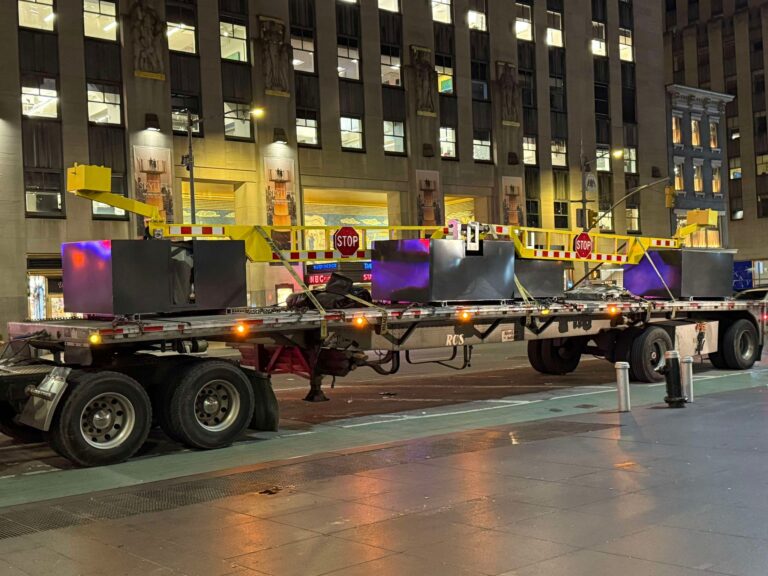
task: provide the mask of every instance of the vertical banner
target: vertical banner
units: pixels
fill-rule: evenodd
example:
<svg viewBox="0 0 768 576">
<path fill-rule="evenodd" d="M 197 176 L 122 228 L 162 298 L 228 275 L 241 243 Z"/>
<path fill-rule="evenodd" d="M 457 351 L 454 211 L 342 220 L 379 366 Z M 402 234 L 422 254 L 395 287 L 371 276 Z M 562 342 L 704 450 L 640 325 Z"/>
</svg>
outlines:
<svg viewBox="0 0 768 576">
<path fill-rule="evenodd" d="M 521 177 L 508 177 L 504 176 L 502 180 L 503 206 L 502 215 L 502 222 L 504 225 L 517 226 L 524 226 L 524 208 L 523 181 Z"/>
<path fill-rule="evenodd" d="M 418 188 L 417 222 L 419 226 L 445 226 L 444 218 L 445 208 L 444 199 L 440 185 L 440 173 L 437 171 L 417 170 L 416 173 Z"/>
<path fill-rule="evenodd" d="M 264 159 L 265 165 L 267 226 L 284 227 L 295 226 L 297 222 L 297 216 L 294 184 L 295 186 L 294 161 L 289 158 L 268 157 Z M 291 231 L 279 232 L 272 232 L 272 238 L 281 249 L 286 250 L 291 249 Z"/>
<path fill-rule="evenodd" d="M 157 207 L 163 219 L 167 222 L 172 222 L 174 217 L 172 186 L 173 179 L 170 148 L 160 147 L 133 146 L 134 199 Z M 144 235 L 145 223 L 140 219 L 137 223 L 137 230 L 140 235 Z"/>
</svg>

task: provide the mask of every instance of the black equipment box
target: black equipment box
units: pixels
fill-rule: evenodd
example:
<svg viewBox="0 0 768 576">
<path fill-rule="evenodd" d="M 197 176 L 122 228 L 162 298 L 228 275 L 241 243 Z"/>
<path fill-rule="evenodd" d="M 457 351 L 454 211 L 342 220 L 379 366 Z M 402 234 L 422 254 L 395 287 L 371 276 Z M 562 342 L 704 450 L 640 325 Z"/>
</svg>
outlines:
<svg viewBox="0 0 768 576">
<path fill-rule="evenodd" d="M 532 260 L 517 258 L 515 265 L 515 272 L 522 287 L 534 298 L 552 298 L 563 297 L 565 293 L 566 270 L 572 268 L 571 264 L 560 261 Z M 515 294 L 518 299 L 523 297 L 517 288 Z"/>
</svg>

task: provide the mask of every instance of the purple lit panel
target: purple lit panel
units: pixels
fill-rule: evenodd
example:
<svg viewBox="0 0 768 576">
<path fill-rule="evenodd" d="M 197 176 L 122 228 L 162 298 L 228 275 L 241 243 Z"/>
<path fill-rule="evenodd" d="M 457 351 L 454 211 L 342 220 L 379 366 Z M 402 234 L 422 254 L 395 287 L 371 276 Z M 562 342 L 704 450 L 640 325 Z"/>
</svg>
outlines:
<svg viewBox="0 0 768 576">
<path fill-rule="evenodd" d="M 62 245 L 63 280 L 65 312 L 82 312 L 86 310 L 93 314 L 112 314 L 113 287 L 112 278 L 112 243 L 108 240 L 66 243 Z"/>
<path fill-rule="evenodd" d="M 419 302 L 430 289 L 430 245 L 428 239 L 412 239 L 408 240 L 375 242 L 374 248 L 375 253 L 372 265 L 372 297 L 378 301 L 390 301 Z"/>
</svg>

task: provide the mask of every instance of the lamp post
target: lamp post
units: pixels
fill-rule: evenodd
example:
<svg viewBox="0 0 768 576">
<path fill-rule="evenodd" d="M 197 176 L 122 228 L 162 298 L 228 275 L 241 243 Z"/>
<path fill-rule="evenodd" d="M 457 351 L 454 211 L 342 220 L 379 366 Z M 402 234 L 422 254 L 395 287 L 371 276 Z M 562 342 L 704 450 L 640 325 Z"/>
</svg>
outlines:
<svg viewBox="0 0 768 576">
<path fill-rule="evenodd" d="M 631 197 L 645 190 L 663 183 L 669 183 L 669 178 L 663 178 L 638 187 L 631 190 L 616 202 L 608 209 L 599 213 L 594 225 L 590 227 L 585 231 L 589 232 L 593 228 L 597 227 L 600 221 L 607 216 L 612 213 L 614 209 Z"/>
</svg>

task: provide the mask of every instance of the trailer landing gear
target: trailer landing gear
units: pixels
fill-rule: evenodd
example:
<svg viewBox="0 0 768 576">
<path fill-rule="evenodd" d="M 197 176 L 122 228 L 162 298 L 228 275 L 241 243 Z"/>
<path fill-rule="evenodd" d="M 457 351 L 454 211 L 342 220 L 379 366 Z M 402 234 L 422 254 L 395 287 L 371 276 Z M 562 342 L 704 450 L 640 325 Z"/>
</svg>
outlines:
<svg viewBox="0 0 768 576">
<path fill-rule="evenodd" d="M 323 374 L 313 374 L 310 377 L 310 389 L 307 395 L 305 396 L 304 401 L 309 402 L 325 402 L 330 400 L 324 393 L 322 389 L 322 384 Z"/>
</svg>

